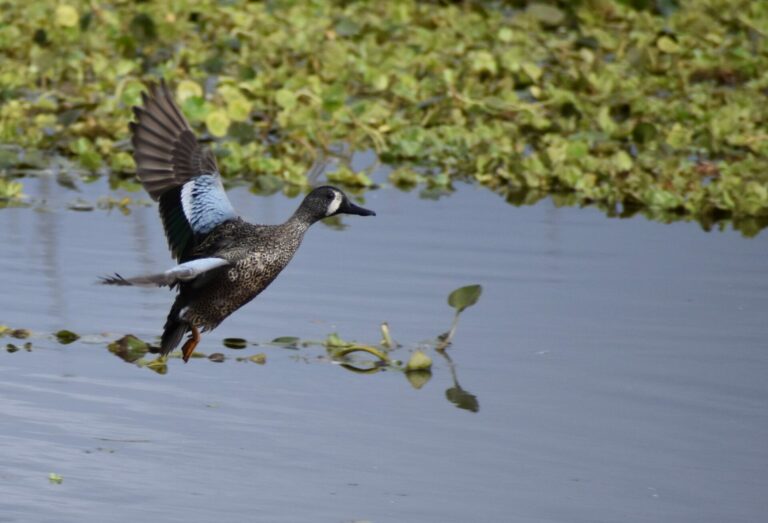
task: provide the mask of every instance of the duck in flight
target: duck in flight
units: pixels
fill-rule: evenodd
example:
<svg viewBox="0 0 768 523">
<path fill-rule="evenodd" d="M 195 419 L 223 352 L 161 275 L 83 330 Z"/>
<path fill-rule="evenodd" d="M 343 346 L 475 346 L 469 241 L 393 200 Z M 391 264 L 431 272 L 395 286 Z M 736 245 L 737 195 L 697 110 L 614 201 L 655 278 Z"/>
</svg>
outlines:
<svg viewBox="0 0 768 523">
<path fill-rule="evenodd" d="M 158 201 L 160 214 L 170 250 L 179 264 L 164 272 L 125 278 L 118 274 L 102 279 L 102 283 L 114 285 L 165 286 L 177 289 L 177 295 L 166 321 L 161 340 L 161 354 L 168 355 L 189 331 L 189 337 L 182 347 L 183 359 L 187 361 L 200 340 L 200 331 L 212 330 L 231 314 L 261 293 L 289 263 L 298 248 L 307 229 L 318 220 L 339 214 L 373 216 L 374 212 L 356 205 L 337 187 L 324 186 L 313 189 L 286 222 L 276 225 L 261 225 L 248 223 L 236 214 L 224 190 L 214 154 L 199 144 L 187 121 L 175 104 L 165 82 L 152 87 L 150 94 L 142 93 L 143 105 L 134 108 L 135 120 L 130 126 L 138 179 L 154 201 Z"/>
</svg>

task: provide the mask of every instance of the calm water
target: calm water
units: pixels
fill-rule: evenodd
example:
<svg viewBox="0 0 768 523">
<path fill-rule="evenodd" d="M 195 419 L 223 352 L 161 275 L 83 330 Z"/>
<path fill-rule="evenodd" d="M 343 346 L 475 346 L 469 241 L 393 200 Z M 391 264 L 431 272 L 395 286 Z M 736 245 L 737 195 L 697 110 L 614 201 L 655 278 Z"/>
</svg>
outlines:
<svg viewBox="0 0 768 523">
<path fill-rule="evenodd" d="M 155 207 L 133 207 L 131 213 L 67 210 L 77 197 L 92 202 L 111 193 L 103 180 L 66 190 L 50 178 L 25 179 L 25 192 L 37 200 L 33 208 L 0 210 L 0 324 L 32 329 L 32 352 L 0 353 L 0 522 L 99 522 L 140 518 L 166 522 L 252 521 L 495 522 L 763 522 L 768 509 L 768 243 L 764 234 L 750 241 L 733 232 L 704 233 L 695 225 L 609 220 L 593 209 L 555 209 L 550 203 L 515 209 L 487 191 L 463 186 L 450 198 L 429 202 L 388 188 L 367 194 L 376 218 L 345 217 L 346 231 L 314 226 L 292 264 L 266 292 L 205 337 L 200 350 L 236 356 L 265 352 L 267 364 L 172 360 L 167 376 L 127 364 L 87 339 L 61 346 L 48 335 L 62 328 L 113 339 L 129 332 L 148 340 L 158 336 L 173 296 L 164 290 L 96 286 L 96 277 L 115 271 L 129 275 L 171 266 Z M 402 357 L 449 326 L 452 312 L 444 300 L 452 289 L 475 282 L 485 287 L 478 305 L 464 312 L 451 350 L 459 382 L 480 403 L 477 414 L 454 407 L 445 396 L 454 385 L 446 362 L 436 355 L 433 379 L 418 391 L 398 372 L 357 375 L 324 360 L 322 348 L 291 350 L 262 345 L 238 351 L 223 348 L 221 339 L 234 336 L 262 343 L 282 335 L 321 340 L 334 331 L 346 338 L 377 344 L 379 323 L 388 320 Z M 272 223 L 284 220 L 299 202 L 281 196 L 259 197 L 239 188 L 229 192 L 236 208 L 252 221 Z M 63 476 L 63 484 L 48 483 L 51 471 Z"/>
</svg>

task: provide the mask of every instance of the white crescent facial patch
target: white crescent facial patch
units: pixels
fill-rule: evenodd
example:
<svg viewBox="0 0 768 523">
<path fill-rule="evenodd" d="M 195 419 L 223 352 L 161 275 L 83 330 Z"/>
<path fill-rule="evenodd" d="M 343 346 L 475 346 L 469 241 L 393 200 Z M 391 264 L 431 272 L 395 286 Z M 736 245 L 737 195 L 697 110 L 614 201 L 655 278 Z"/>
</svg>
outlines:
<svg viewBox="0 0 768 523">
<path fill-rule="evenodd" d="M 330 216 L 337 212 L 343 200 L 343 196 L 340 192 L 334 191 L 334 198 L 329 204 L 327 209 L 326 216 Z"/>
</svg>

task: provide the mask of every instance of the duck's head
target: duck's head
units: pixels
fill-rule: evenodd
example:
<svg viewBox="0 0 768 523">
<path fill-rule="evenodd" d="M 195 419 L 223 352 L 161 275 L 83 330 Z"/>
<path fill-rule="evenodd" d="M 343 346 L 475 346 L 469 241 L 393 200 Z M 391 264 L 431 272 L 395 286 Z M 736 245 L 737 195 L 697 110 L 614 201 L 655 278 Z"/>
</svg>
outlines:
<svg viewBox="0 0 768 523">
<path fill-rule="evenodd" d="M 330 186 L 322 186 L 314 189 L 306 196 L 300 207 L 300 211 L 306 216 L 311 217 L 312 221 L 316 221 L 321 219 L 339 214 L 351 214 L 363 216 L 374 216 L 376 212 L 358 206 L 351 202 L 344 192 L 337 188 Z"/>
</svg>

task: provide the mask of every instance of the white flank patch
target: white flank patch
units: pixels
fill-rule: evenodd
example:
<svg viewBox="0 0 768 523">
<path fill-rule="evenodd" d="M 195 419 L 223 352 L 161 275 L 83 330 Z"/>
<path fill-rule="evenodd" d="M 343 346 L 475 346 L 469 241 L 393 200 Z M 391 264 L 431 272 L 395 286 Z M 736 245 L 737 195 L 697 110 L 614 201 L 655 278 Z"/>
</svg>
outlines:
<svg viewBox="0 0 768 523">
<path fill-rule="evenodd" d="M 193 279 L 203 273 L 215 268 L 220 267 L 229 263 L 226 259 L 213 257 L 211 258 L 202 258 L 183 263 L 165 272 L 165 275 L 170 283 L 177 280 L 186 281 Z"/>
<path fill-rule="evenodd" d="M 326 216 L 330 216 L 337 212 L 343 200 L 343 196 L 340 192 L 334 191 L 334 199 L 330 203 L 327 209 Z"/>
</svg>

